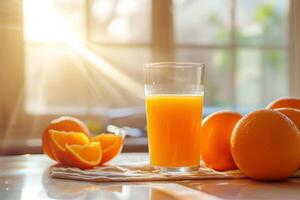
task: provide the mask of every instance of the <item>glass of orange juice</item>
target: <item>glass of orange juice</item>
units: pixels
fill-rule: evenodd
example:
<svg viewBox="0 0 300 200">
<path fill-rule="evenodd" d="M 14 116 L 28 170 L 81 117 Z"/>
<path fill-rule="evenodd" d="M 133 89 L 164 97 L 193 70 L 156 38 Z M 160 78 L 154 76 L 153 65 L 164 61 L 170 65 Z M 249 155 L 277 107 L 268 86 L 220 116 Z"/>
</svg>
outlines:
<svg viewBox="0 0 300 200">
<path fill-rule="evenodd" d="M 146 82 L 145 85 L 145 91 L 147 123 L 148 138 L 151 167 L 165 173 L 176 172 L 183 173 L 197 171 L 200 163 L 200 149 L 199 149 L 203 102 L 204 88 L 204 64 L 198 63 L 181 63 L 165 62 L 163 63 L 149 63 L 144 65 Z"/>
</svg>

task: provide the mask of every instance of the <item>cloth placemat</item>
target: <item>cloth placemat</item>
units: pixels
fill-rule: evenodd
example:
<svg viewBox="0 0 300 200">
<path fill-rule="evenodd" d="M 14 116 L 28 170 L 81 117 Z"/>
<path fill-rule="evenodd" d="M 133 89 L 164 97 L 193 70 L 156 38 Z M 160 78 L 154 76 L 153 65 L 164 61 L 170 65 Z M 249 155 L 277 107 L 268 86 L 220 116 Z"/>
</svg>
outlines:
<svg viewBox="0 0 300 200">
<path fill-rule="evenodd" d="M 200 162 L 200 166 L 199 170 L 195 173 L 191 174 L 182 174 L 178 175 L 170 174 L 162 174 L 157 171 L 151 170 L 149 163 L 149 155 L 146 153 L 122 153 L 123 156 L 119 156 L 107 165 L 102 166 L 87 170 L 83 170 L 76 168 L 72 168 L 64 166 L 55 165 L 49 168 L 49 172 L 51 177 L 56 178 L 78 180 L 84 181 L 105 182 L 113 182 L 146 181 L 166 181 L 189 180 L 219 179 L 233 179 L 248 178 L 239 170 L 237 170 L 222 172 L 215 171 L 209 168 L 207 168 L 202 160 Z M 291 177 L 300 177 L 300 170 L 299 170 Z"/>
<path fill-rule="evenodd" d="M 131 164 L 114 165 L 110 165 L 98 167 L 91 169 L 87 170 L 83 170 L 76 168 L 67 167 L 61 166 L 54 166 L 50 167 L 50 176 L 54 178 L 68 179 L 84 181 L 103 182 L 123 182 L 146 181 L 168 181 L 191 180 L 219 179 L 235 179 L 248 178 L 239 170 L 235 170 L 223 172 L 219 172 L 206 167 L 202 165 L 196 173 L 190 174 L 176 174 L 172 173 L 166 174 L 162 174 L 157 171 L 151 169 L 148 163 L 134 163 L 136 164 L 129 163 Z M 291 177 L 300 177 L 300 170 L 299 170 Z"/>
<path fill-rule="evenodd" d="M 129 163 L 131 164 L 114 165 L 110 165 L 98 167 L 92 169 L 86 170 L 82 170 L 77 168 L 73 168 L 61 166 L 54 166 L 50 168 L 50 176 L 54 178 L 70 179 L 75 180 L 87 181 L 102 182 L 117 182 L 140 181 L 162 181 L 189 180 L 212 179 L 228 179 L 243 178 L 247 178 L 244 174 L 237 170 L 222 172 L 218 172 L 208 168 L 204 166 L 201 166 L 198 171 L 192 174 L 183 173 L 179 174 L 170 173 L 166 174 L 167 173 L 162 174 L 155 170 L 151 170 L 151 169 L 148 163 L 134 163 L 136 164 Z"/>
</svg>

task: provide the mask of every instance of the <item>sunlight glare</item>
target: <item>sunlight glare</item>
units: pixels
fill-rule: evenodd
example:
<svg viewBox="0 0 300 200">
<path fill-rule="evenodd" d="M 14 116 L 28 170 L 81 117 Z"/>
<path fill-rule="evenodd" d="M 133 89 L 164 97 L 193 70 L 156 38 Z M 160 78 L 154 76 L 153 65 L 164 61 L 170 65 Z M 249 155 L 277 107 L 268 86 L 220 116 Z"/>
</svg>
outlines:
<svg viewBox="0 0 300 200">
<path fill-rule="evenodd" d="M 113 37 L 120 37 L 118 36 L 122 35 L 122 40 L 126 41 L 130 39 L 131 33 L 130 35 L 129 25 L 128 21 L 126 19 L 118 18 L 116 19 L 115 19 L 109 24 L 108 29 L 108 33 Z"/>
<path fill-rule="evenodd" d="M 143 87 L 137 82 L 119 71 L 113 66 L 111 64 L 100 57 L 95 53 L 88 48 L 81 44 L 77 43 L 71 43 L 72 47 L 78 51 L 80 55 L 81 55 L 85 58 L 92 64 L 101 72 L 112 80 L 116 83 L 121 86 L 126 90 L 127 90 L 137 97 L 139 98 L 143 98 L 144 97 L 143 92 Z"/>
<path fill-rule="evenodd" d="M 92 13 L 96 18 L 100 20 L 100 22 L 105 22 L 111 15 L 112 10 L 114 5 L 113 2 L 114 1 L 95 1 L 92 7 Z"/>
<path fill-rule="evenodd" d="M 107 77 L 115 83 L 138 98 L 143 98 L 143 88 L 141 84 L 120 71 L 106 60 L 94 52 L 90 49 L 88 43 L 83 41 L 72 27 L 67 17 L 63 15 L 63 13 L 56 9 L 52 0 L 24 0 L 25 32 L 25 38 L 27 42 L 44 42 L 53 44 L 62 43 L 69 46 L 82 58 L 87 61 L 102 75 Z M 124 21 L 119 21 L 112 24 L 113 31 L 119 33 L 124 32 Z M 122 99 L 115 89 L 111 85 L 101 84 L 101 87 L 111 91 L 110 93 L 114 96 Z M 41 96 L 39 96 L 39 110 L 47 110 L 44 104 L 45 99 Z M 96 87 L 91 87 L 92 81 L 92 77 L 88 77 L 87 74 L 83 74 L 88 81 L 91 89 L 97 94 L 99 94 Z M 42 95 L 43 95 L 44 84 L 41 84 L 41 88 L 37 91 Z M 45 68 L 43 82 L 47 79 L 47 71 Z M 79 67 L 80 63 L 78 65 L 74 65 L 74 67 Z M 99 97 L 100 101 L 103 97 Z"/>
<path fill-rule="evenodd" d="M 72 32 L 72 35 L 76 35 L 77 38 L 76 31 L 73 31 L 70 25 L 60 14 L 55 8 L 53 4 L 53 0 L 24 0 L 23 6 L 24 14 L 24 27 L 25 41 L 34 42 L 65 43 L 69 36 L 68 32 Z"/>
</svg>

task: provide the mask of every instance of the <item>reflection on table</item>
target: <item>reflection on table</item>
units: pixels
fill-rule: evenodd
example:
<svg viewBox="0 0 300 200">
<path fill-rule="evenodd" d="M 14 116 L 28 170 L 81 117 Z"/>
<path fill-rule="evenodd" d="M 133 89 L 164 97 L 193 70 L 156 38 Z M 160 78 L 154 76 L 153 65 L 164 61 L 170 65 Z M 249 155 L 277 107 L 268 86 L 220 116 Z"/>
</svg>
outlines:
<svg viewBox="0 0 300 200">
<path fill-rule="evenodd" d="M 0 193 L 1 199 L 9 200 L 12 199 L 32 200 L 39 199 L 99 199 L 122 200 L 140 199 L 151 200 L 188 199 L 292 199 L 299 198 L 300 194 L 300 179 L 291 179 L 280 182 L 259 182 L 249 179 L 221 180 L 208 180 L 188 181 L 166 182 L 129 182 L 101 183 L 77 181 L 50 178 L 48 174 L 48 168 L 55 163 L 42 155 L 26 155 L 22 156 L 4 156 L 0 157 Z M 148 160 L 148 155 L 144 153 L 129 153 L 122 154 L 112 162 L 117 163 L 144 161 Z"/>
</svg>

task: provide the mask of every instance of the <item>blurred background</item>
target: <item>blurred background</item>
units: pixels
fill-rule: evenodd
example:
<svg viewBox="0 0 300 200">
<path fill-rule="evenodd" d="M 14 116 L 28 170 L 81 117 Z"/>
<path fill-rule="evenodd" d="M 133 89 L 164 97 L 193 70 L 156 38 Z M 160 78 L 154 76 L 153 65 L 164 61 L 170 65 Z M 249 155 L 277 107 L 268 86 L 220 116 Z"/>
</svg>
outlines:
<svg viewBox="0 0 300 200">
<path fill-rule="evenodd" d="M 246 113 L 252 109 L 263 107 L 272 100 L 284 96 L 300 96 L 300 48 L 300 2 L 296 0 L 161 0 L 1 0 L 0 4 L 0 154 L 42 153 L 40 139 L 43 130 L 50 120 L 62 115 L 70 115 L 82 119 L 95 134 L 105 131 L 108 125 L 124 126 L 129 134 L 125 142 L 124 151 L 147 151 L 146 128 L 143 85 L 143 63 L 166 61 L 201 62 L 206 64 L 205 85 L 205 102 L 204 117 L 215 110 L 228 109 Z"/>
</svg>

